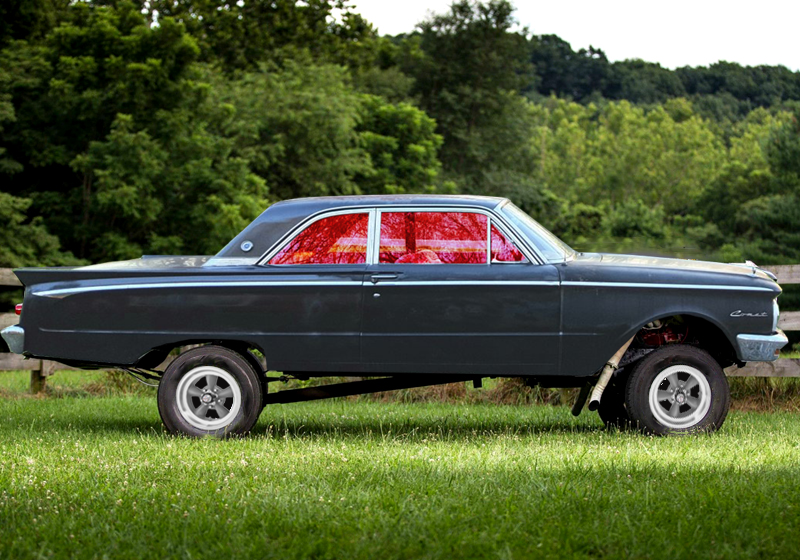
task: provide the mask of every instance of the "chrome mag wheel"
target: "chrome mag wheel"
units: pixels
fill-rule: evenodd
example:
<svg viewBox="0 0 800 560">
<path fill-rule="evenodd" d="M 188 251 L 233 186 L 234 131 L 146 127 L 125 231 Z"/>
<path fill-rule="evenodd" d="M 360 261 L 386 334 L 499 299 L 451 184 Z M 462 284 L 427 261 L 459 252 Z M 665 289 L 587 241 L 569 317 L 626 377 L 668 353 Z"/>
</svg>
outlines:
<svg viewBox="0 0 800 560">
<path fill-rule="evenodd" d="M 238 383 L 232 374 L 218 367 L 207 365 L 202 365 L 190 370 L 181 378 L 176 390 L 176 399 L 179 411 L 185 421 L 196 428 L 209 431 L 218 430 L 227 426 L 235 419 L 242 405 L 242 392 Z"/>
<path fill-rule="evenodd" d="M 691 428 L 702 421 L 708 413 L 712 401 L 711 388 L 706 376 L 698 369 L 689 365 L 674 365 L 660 371 L 655 377 L 649 388 L 649 405 L 652 413 L 659 422 L 668 428 L 679 429 Z"/>
</svg>

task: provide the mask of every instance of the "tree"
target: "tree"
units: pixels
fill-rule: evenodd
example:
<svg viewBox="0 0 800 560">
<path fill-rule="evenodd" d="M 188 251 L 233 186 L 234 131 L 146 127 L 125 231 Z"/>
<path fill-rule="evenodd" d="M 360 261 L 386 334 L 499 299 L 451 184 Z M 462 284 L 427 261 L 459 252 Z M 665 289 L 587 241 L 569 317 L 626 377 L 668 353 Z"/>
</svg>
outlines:
<svg viewBox="0 0 800 560">
<path fill-rule="evenodd" d="M 436 189 L 441 164 L 438 159 L 438 151 L 442 143 L 442 137 L 435 133 L 436 122 L 419 109 L 405 102 L 391 104 L 376 96 L 364 96 L 361 117 L 357 127 L 361 146 L 368 153 L 372 169 L 355 178 L 361 192 L 367 194 L 381 194 L 389 192 L 425 192 Z"/>
<path fill-rule="evenodd" d="M 31 204 L 31 200 L 12 196 L 6 193 L 0 192 L 0 259 L 0 267 L 44 266 L 51 266 L 77 264 L 81 262 L 68 253 L 64 253 L 61 249 L 58 239 L 48 232 L 41 217 L 28 219 L 27 214 Z"/>
<path fill-rule="evenodd" d="M 538 92 L 544 96 L 554 95 L 570 98 L 579 102 L 606 91 L 609 86 L 611 67 L 604 52 L 591 46 L 587 49 L 581 49 L 577 52 L 573 51 L 570 44 L 555 35 L 531 36 L 531 60 L 539 80 Z"/>
<path fill-rule="evenodd" d="M 9 42 L 17 40 L 37 40 L 45 36 L 57 23 L 66 10 L 69 4 L 69 0 L 5 0 L 0 6 L 0 48 L 6 46 Z"/>
<path fill-rule="evenodd" d="M 167 17 L 183 24 L 190 35 L 198 41 L 201 49 L 200 60 L 217 65 L 226 72 L 257 69 L 260 63 L 281 61 L 286 57 L 293 58 L 301 51 L 306 51 L 316 62 L 341 64 L 356 69 L 369 67 L 374 63 L 377 38 L 374 29 L 365 19 L 355 12 L 346 0 L 249 0 L 245 2 L 235 2 L 216 0 L 192 0 L 177 2 L 170 0 L 139 0 L 152 22 Z"/>
<path fill-rule="evenodd" d="M 532 68 L 528 58 L 528 44 L 524 33 L 511 31 L 515 24 L 512 5 L 504 0 L 493 0 L 487 3 L 474 3 L 465 0 L 453 3 L 448 14 L 434 16 L 420 24 L 419 47 L 424 56 L 405 59 L 403 69 L 416 80 L 412 94 L 419 96 L 421 108 L 437 122 L 444 140 L 441 155 L 444 168 L 452 176 L 462 178 L 465 188 L 480 190 L 484 171 L 496 168 L 495 163 L 507 150 L 524 142 L 523 138 L 501 133 L 499 120 L 507 121 L 509 99 L 533 78 Z"/>
</svg>

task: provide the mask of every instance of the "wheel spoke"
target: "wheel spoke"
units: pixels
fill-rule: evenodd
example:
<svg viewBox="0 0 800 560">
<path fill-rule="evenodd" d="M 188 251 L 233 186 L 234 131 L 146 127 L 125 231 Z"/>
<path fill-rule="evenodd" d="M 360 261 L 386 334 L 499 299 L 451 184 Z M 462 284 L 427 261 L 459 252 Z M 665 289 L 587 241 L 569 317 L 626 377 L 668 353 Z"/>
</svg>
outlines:
<svg viewBox="0 0 800 560">
<path fill-rule="evenodd" d="M 665 390 L 658 390 L 657 393 L 657 398 L 659 402 L 667 401 L 671 399 L 673 395 L 671 391 Z"/>
<path fill-rule="evenodd" d="M 695 397 L 687 396 L 686 399 L 686 403 L 693 409 L 697 409 L 700 404 L 700 399 Z"/>
<path fill-rule="evenodd" d="M 230 412 L 229 409 L 224 406 L 224 405 L 221 401 L 217 401 L 215 405 L 215 409 L 217 410 L 219 418 L 223 418 L 225 416 Z"/>
<path fill-rule="evenodd" d="M 247 395 L 247 388 L 240 385 L 234 375 L 229 371 L 220 367 L 209 365 L 200 365 L 184 373 L 178 383 L 174 395 L 176 399 L 179 413 L 187 423 L 193 427 L 208 433 L 215 433 L 219 430 L 231 426 L 231 420 L 239 417 L 239 413 L 244 405 L 242 397 Z"/>
<path fill-rule="evenodd" d="M 196 415 L 201 418 L 205 418 L 207 417 L 207 413 L 209 409 L 210 408 L 208 404 L 203 403 L 199 407 L 194 410 L 195 415 Z"/>
<path fill-rule="evenodd" d="M 668 412 L 669 412 L 669 416 L 673 418 L 677 418 L 679 414 L 681 405 L 680 406 L 677 402 L 673 402 Z"/>
<path fill-rule="evenodd" d="M 187 392 L 190 396 L 195 397 L 201 397 L 203 393 L 203 391 L 199 388 L 195 386 L 192 386 L 187 389 Z"/>
<path fill-rule="evenodd" d="M 677 373 L 677 372 L 671 374 L 666 378 L 669 382 L 670 383 L 670 387 L 674 389 L 678 387 L 679 383 L 679 379 Z"/>
<path fill-rule="evenodd" d="M 691 375 L 689 379 L 687 382 L 685 387 L 684 388 L 687 393 L 699 385 L 699 380 L 692 376 Z"/>
</svg>

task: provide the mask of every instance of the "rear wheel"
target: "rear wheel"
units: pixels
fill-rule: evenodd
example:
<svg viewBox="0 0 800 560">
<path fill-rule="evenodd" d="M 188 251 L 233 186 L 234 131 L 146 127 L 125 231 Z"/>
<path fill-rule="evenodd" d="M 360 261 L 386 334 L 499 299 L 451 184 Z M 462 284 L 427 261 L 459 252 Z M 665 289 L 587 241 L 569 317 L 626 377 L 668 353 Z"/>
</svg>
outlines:
<svg viewBox="0 0 800 560">
<path fill-rule="evenodd" d="M 634 424 L 647 433 L 659 435 L 717 430 L 722 426 L 730 407 L 730 392 L 727 380 L 721 367 L 707 351 L 687 345 L 669 345 L 654 351 L 641 360 L 632 371 L 627 384 L 626 407 Z"/>
<path fill-rule="evenodd" d="M 204 346 L 183 353 L 169 365 L 159 385 L 158 394 L 158 406 L 163 423 L 171 433 L 178 433 L 196 437 L 205 436 L 222 437 L 246 433 L 255 425 L 262 408 L 262 387 L 258 375 L 247 359 L 235 352 L 221 346 Z"/>
</svg>

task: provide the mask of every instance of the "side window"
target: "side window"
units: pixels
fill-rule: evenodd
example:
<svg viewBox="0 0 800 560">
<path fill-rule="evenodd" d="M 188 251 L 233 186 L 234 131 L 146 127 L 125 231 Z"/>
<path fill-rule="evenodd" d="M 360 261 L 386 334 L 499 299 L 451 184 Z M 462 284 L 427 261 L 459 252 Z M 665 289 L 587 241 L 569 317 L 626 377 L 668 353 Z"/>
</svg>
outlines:
<svg viewBox="0 0 800 560">
<path fill-rule="evenodd" d="M 492 262 L 527 262 L 526 258 L 511 241 L 506 238 L 493 224 L 491 230 L 491 252 Z"/>
<path fill-rule="evenodd" d="M 268 263 L 275 265 L 298 264 L 357 264 L 366 262 L 369 214 L 365 212 L 331 216 L 314 222 L 296 236 L 277 254 Z"/>
<path fill-rule="evenodd" d="M 483 214 L 467 212 L 382 212 L 381 217 L 379 259 L 379 263 L 416 264 L 485 264 L 487 260 L 487 217 Z"/>
</svg>

